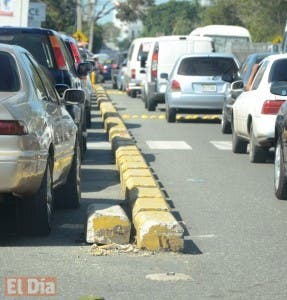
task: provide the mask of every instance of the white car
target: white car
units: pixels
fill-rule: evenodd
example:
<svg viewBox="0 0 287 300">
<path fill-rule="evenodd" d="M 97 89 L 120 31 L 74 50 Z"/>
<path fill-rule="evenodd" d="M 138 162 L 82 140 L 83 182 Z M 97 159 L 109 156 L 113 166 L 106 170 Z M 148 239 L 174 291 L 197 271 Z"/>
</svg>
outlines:
<svg viewBox="0 0 287 300">
<path fill-rule="evenodd" d="M 234 153 L 246 153 L 249 142 L 249 151 L 250 161 L 254 163 L 265 162 L 267 151 L 274 146 L 275 126 L 276 116 L 282 104 L 287 98 L 287 94 L 282 96 L 276 95 L 270 91 L 270 87 L 273 82 L 287 81 L 287 54 L 279 54 L 270 56 L 264 59 L 259 65 L 255 65 L 249 81 L 251 83 L 238 97 L 233 105 L 232 118 L 232 149 Z M 238 81 L 231 84 L 231 92 L 236 93 L 239 89 L 243 87 L 243 82 Z"/>
</svg>

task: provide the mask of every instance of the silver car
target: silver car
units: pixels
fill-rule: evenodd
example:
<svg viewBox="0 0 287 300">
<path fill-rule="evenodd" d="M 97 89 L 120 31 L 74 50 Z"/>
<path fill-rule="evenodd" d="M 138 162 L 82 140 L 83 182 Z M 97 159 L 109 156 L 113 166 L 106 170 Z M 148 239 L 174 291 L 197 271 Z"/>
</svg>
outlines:
<svg viewBox="0 0 287 300">
<path fill-rule="evenodd" d="M 11 196 L 19 202 L 21 221 L 21 227 L 24 233 L 36 235 L 44 235 L 49 233 L 51 228 L 51 214 L 55 203 L 58 207 L 75 208 L 79 206 L 80 192 L 80 153 L 77 135 L 77 126 L 64 106 L 68 101 L 71 106 L 84 101 L 84 91 L 69 89 L 65 91 L 63 98 L 60 98 L 51 81 L 29 52 L 18 46 L 0 44 L 0 202 L 9 201 Z"/>
<path fill-rule="evenodd" d="M 218 112 L 222 110 L 224 98 L 227 92 L 230 87 L 230 83 L 238 79 L 238 75 L 239 63 L 233 54 L 213 53 L 206 54 L 189 54 L 181 56 L 176 62 L 170 75 L 163 73 L 162 77 L 168 78 L 168 86 L 165 94 L 166 112 L 166 118 L 168 122 L 175 122 L 177 112 L 185 113 L 190 112 L 204 112 L 209 111 Z"/>
</svg>

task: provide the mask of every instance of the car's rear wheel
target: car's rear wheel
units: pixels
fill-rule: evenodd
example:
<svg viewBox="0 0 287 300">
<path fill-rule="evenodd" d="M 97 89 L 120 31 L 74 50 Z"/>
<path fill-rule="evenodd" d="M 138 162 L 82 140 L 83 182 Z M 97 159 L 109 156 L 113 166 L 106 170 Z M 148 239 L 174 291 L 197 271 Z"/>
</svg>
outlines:
<svg viewBox="0 0 287 300">
<path fill-rule="evenodd" d="M 51 220 L 53 208 L 53 189 L 52 168 L 52 164 L 50 159 L 48 159 L 44 175 L 39 189 L 35 195 L 31 196 L 21 200 L 21 216 L 23 225 L 22 228 L 24 233 L 30 235 L 48 235 L 51 230 Z"/>
<path fill-rule="evenodd" d="M 232 130 L 232 149 L 233 153 L 238 153 L 242 154 L 247 152 L 247 145 L 248 145 L 247 141 L 244 140 L 240 138 L 234 130 L 234 127 Z"/>
<path fill-rule="evenodd" d="M 57 208 L 69 209 L 73 209 L 78 208 L 80 204 L 81 190 L 80 185 L 81 181 L 80 176 L 80 151 L 78 143 L 76 143 L 71 168 L 65 184 L 55 190 L 55 204 Z"/>
<path fill-rule="evenodd" d="M 172 123 L 176 121 L 176 110 L 173 108 L 168 107 L 170 106 L 166 106 L 166 118 L 167 122 Z"/>
<path fill-rule="evenodd" d="M 132 98 L 136 98 L 137 94 L 138 93 L 134 90 L 132 90 L 130 94 L 130 95 Z"/>
<path fill-rule="evenodd" d="M 149 97 L 147 97 L 146 102 L 146 109 L 149 111 L 155 111 L 156 107 L 155 101 L 151 98 Z"/>
<path fill-rule="evenodd" d="M 279 137 L 278 140 L 276 144 L 275 152 L 274 169 L 274 182 L 275 194 L 278 199 L 282 200 L 286 200 L 287 198 L 287 182 L 286 171 L 283 154 L 281 140 Z"/>
<path fill-rule="evenodd" d="M 255 138 L 252 124 L 251 123 L 250 133 L 250 137 L 249 152 L 250 162 L 253 163 L 262 163 L 266 161 L 266 153 L 267 151 L 263 149 L 259 146 L 256 143 L 256 138 Z"/>
</svg>

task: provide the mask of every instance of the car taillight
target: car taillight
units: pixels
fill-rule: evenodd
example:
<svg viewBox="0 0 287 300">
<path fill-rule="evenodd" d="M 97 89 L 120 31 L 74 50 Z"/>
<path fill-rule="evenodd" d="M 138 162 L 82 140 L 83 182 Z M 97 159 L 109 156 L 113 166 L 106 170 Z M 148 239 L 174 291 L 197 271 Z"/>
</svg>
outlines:
<svg viewBox="0 0 287 300">
<path fill-rule="evenodd" d="M 60 48 L 60 46 L 55 36 L 51 36 L 49 37 L 52 45 L 53 50 L 55 57 L 56 63 L 58 68 L 62 70 L 65 69 L 66 69 L 66 64 L 65 59 Z"/>
<path fill-rule="evenodd" d="M 171 90 L 174 91 L 180 91 L 181 89 L 179 82 L 175 80 L 173 80 L 171 84 Z"/>
<path fill-rule="evenodd" d="M 71 43 L 70 44 L 71 48 L 74 59 L 75 64 L 76 63 L 80 63 L 81 61 L 81 57 L 78 49 L 75 44 Z"/>
<path fill-rule="evenodd" d="M 262 107 L 261 114 L 277 114 L 281 106 L 285 101 L 286 100 L 266 100 L 263 105 Z"/>
<path fill-rule="evenodd" d="M 158 61 L 158 51 L 156 50 L 157 51 L 153 53 L 151 67 L 151 73 L 153 78 L 157 78 Z"/>
<path fill-rule="evenodd" d="M 10 120 L 0 120 L 0 135 L 26 135 L 28 132 L 26 127 L 20 121 Z"/>
<path fill-rule="evenodd" d="M 131 78 L 134 79 L 136 78 L 136 69 L 132 69 L 131 72 Z"/>
</svg>

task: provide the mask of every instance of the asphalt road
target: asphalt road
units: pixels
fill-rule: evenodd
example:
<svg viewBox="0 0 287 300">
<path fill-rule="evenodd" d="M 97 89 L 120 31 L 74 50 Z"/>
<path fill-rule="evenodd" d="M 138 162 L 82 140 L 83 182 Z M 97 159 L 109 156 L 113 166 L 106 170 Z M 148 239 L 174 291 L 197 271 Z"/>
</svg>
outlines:
<svg viewBox="0 0 287 300">
<path fill-rule="evenodd" d="M 231 152 L 231 136 L 221 134 L 219 122 L 213 121 L 205 121 L 181 120 L 173 124 L 168 124 L 164 118 L 164 106 L 160 106 L 157 112 L 147 113 L 140 99 L 129 98 L 123 93 L 111 91 L 110 96 L 158 180 L 164 191 L 176 217 L 185 227 L 185 246 L 184 253 L 151 253 L 147 252 L 112 254 L 105 256 L 92 256 L 91 246 L 84 243 L 83 235 L 86 207 L 91 203 L 104 202 L 125 204 L 120 188 L 118 175 L 99 113 L 96 107 L 93 113 L 93 127 L 89 132 L 88 152 L 82 167 L 82 192 L 81 209 L 73 211 L 67 210 L 56 211 L 53 220 L 53 231 L 49 237 L 41 238 L 32 238 L 17 235 L 15 211 L 12 206 L 0 208 L 1 222 L 0 258 L 1 270 L 0 299 L 15 299 L 4 295 L 5 276 L 55 276 L 57 280 L 57 297 L 39 297 L 39 299 L 78 299 L 84 295 L 102 296 L 106 299 L 241 299 L 286 299 L 287 260 L 285 254 L 287 246 L 286 231 L 287 202 L 276 200 L 273 190 L 273 165 L 271 152 L 269 162 L 265 164 L 250 164 L 247 155 L 236 155 Z"/>
</svg>

